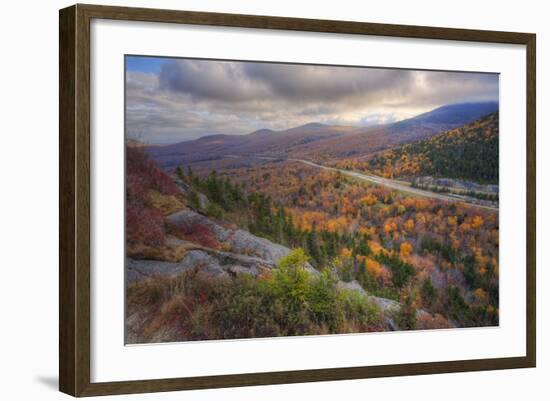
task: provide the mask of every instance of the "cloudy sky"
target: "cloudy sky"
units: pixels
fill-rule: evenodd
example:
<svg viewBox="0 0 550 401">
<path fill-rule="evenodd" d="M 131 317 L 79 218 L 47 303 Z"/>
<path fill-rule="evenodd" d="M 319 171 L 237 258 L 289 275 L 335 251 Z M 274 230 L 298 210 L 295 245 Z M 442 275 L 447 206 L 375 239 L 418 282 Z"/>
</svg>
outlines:
<svg viewBox="0 0 550 401">
<path fill-rule="evenodd" d="M 267 128 L 277 130 L 290 128 L 312 122 L 360 126 L 392 122 L 413 116 L 446 104 L 466 102 L 498 100 L 498 76 L 494 74 L 425 71 L 287 64 L 126 56 L 126 128 L 128 137 L 154 144 L 172 143 L 214 134 L 246 134 L 258 129 Z"/>
</svg>

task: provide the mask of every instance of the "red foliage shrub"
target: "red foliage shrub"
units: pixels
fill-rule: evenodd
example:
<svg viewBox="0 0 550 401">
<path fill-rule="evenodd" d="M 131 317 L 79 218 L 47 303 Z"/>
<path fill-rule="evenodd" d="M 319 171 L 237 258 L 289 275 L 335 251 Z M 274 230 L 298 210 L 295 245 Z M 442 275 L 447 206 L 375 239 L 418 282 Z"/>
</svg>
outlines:
<svg viewBox="0 0 550 401">
<path fill-rule="evenodd" d="M 162 215 L 159 211 L 146 207 L 143 203 L 133 202 L 131 203 L 127 203 L 126 214 L 126 237 L 129 242 L 141 242 L 148 245 L 155 246 L 162 245 L 165 240 L 164 224 Z"/>
<path fill-rule="evenodd" d="M 126 147 L 126 168 L 127 196 L 137 196 L 142 195 L 149 190 L 156 190 L 166 195 L 177 195 L 179 191 L 178 187 L 170 176 L 160 169 L 156 163 L 150 159 L 143 149 Z"/>
<path fill-rule="evenodd" d="M 179 225 L 170 227 L 170 231 L 177 236 L 182 239 L 207 247 L 216 249 L 220 247 L 220 245 L 214 233 L 211 228 L 207 225 L 197 222 L 191 222 L 193 223 Z"/>
<path fill-rule="evenodd" d="M 143 243 L 147 245 L 156 246 L 162 245 L 165 240 L 164 220 L 162 215 L 159 211 L 148 206 L 148 191 L 156 190 L 166 195 L 177 195 L 179 190 L 172 178 L 159 168 L 156 163 L 150 160 L 143 149 L 127 147 L 126 153 L 126 241 Z"/>
<path fill-rule="evenodd" d="M 143 180 L 138 174 L 127 173 L 126 178 L 126 199 L 130 202 L 137 202 L 135 201 L 145 202 L 147 198 L 147 189 L 144 184 Z"/>
</svg>

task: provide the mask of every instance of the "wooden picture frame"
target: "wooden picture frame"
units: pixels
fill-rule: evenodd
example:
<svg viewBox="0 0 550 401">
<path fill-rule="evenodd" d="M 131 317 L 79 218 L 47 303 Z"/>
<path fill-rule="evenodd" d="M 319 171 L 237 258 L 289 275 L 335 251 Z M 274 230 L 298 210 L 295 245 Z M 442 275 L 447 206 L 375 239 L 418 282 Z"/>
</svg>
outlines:
<svg viewBox="0 0 550 401">
<path fill-rule="evenodd" d="M 60 142 L 60 184 L 59 221 L 60 225 L 59 356 L 59 387 L 62 392 L 75 396 L 87 396 L 259 385 L 353 379 L 457 372 L 536 367 L 536 284 L 535 261 L 536 231 L 535 145 L 536 135 L 536 83 L 535 34 L 381 24 L 245 15 L 85 5 L 78 4 L 61 10 L 59 18 L 60 36 L 59 104 Z M 431 39 L 526 45 L 527 99 L 526 139 L 527 143 L 527 232 L 526 344 L 527 356 L 517 357 L 322 369 L 145 380 L 92 383 L 90 379 L 91 346 L 90 323 L 90 125 L 90 20 L 102 19 L 267 29 Z"/>
</svg>

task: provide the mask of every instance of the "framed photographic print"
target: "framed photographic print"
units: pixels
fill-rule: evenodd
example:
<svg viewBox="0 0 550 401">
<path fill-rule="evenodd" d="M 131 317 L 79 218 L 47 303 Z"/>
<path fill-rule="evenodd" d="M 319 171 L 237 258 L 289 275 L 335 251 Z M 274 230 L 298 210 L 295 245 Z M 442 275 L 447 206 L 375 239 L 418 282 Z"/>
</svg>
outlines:
<svg viewBox="0 0 550 401">
<path fill-rule="evenodd" d="M 84 396 L 532 367 L 536 366 L 535 261 L 535 34 L 84 5 L 76 5 L 60 11 L 60 391 L 76 396 Z"/>
</svg>

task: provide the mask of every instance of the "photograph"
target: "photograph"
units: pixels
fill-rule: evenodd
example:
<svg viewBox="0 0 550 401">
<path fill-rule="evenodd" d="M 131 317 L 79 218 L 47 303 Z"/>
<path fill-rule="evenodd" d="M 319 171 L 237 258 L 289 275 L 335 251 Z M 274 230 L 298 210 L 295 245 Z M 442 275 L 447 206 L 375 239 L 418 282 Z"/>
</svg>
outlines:
<svg viewBox="0 0 550 401">
<path fill-rule="evenodd" d="M 375 332 L 387 331 L 499 326 L 499 74 L 176 58 L 125 56 L 126 205 L 126 340 L 128 344 Z"/>
<path fill-rule="evenodd" d="M 125 115 L 125 263 L 125 344 L 135 344 L 423 330 L 447 330 L 499 326 L 499 73 L 471 72 L 255 61 L 124 55 Z"/>
</svg>

